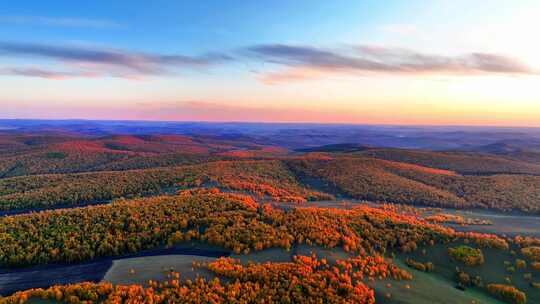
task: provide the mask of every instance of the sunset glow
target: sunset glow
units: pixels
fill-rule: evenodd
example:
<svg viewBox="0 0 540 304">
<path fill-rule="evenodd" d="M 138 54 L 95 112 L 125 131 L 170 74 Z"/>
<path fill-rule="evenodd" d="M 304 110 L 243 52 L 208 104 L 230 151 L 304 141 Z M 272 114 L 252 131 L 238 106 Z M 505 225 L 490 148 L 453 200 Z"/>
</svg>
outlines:
<svg viewBox="0 0 540 304">
<path fill-rule="evenodd" d="M 536 1 L 491 1 L 487 2 L 453 1 L 309 1 L 272 1 L 265 4 L 245 1 L 208 2 L 190 1 L 94 1 L 90 3 L 30 1 L 36 3 L 11 3 L 0 10 L 0 118 L 163 120 L 194 121 L 327 122 L 372 124 L 536 126 L 540 126 L 540 42 L 533 34 L 540 25 L 540 4 Z"/>
</svg>

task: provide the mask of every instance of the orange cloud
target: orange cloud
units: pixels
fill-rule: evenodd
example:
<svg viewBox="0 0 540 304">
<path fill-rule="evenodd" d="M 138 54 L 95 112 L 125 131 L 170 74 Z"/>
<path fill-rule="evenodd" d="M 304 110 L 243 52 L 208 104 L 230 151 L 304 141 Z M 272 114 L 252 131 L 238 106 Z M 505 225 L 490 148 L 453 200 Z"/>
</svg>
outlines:
<svg viewBox="0 0 540 304">
<path fill-rule="evenodd" d="M 333 74 L 339 74 L 339 71 L 334 70 L 330 69 L 319 70 L 315 69 L 305 68 L 289 68 L 282 71 L 263 73 L 256 78 L 263 83 L 270 85 L 285 83 L 296 81 L 300 81 L 317 79 L 329 76 Z"/>
</svg>

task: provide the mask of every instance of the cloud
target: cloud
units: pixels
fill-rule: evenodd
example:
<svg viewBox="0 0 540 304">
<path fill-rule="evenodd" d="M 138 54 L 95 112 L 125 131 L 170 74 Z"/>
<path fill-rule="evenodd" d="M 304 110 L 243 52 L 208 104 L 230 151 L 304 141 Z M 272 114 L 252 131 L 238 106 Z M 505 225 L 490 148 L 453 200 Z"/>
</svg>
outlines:
<svg viewBox="0 0 540 304">
<path fill-rule="evenodd" d="M 393 48 L 363 45 L 354 47 L 358 54 L 369 60 L 386 63 L 390 70 L 398 72 L 410 72 L 414 73 L 433 72 L 464 74 L 475 74 L 480 72 L 487 73 L 534 74 L 535 72 L 528 66 L 516 59 L 496 54 L 475 52 L 457 56 L 448 56 L 442 55 L 426 54 L 402 48 Z"/>
<path fill-rule="evenodd" d="M 247 49 L 250 52 L 269 62 L 284 65 L 310 68 L 335 69 L 381 70 L 389 69 L 387 65 L 373 61 L 367 60 L 360 57 L 356 57 L 331 51 L 312 47 L 300 46 L 294 46 L 278 44 L 272 45 L 264 45 L 254 46 Z"/>
<path fill-rule="evenodd" d="M 283 107 L 267 105 L 243 105 L 228 101 L 228 102 L 223 101 L 185 100 L 187 101 L 167 102 L 141 102 L 137 104 L 139 113 L 134 115 L 136 119 L 160 120 L 181 121 L 227 121 L 262 122 L 309 122 L 332 121 L 352 121 L 358 118 L 358 113 L 352 113 L 349 111 L 337 111 L 327 110 L 307 109 L 300 107 L 296 108 L 289 106 Z"/>
<path fill-rule="evenodd" d="M 33 77 L 37 78 L 52 79 L 58 80 L 63 79 L 75 77 L 76 75 L 71 73 L 54 71 L 37 68 L 23 68 L 11 67 L 9 68 L 0 68 L 0 75 L 15 76 Z"/>
<path fill-rule="evenodd" d="M 84 28 L 104 29 L 119 28 L 123 27 L 120 24 L 110 20 L 95 19 L 77 18 L 67 17 L 61 18 L 57 18 L 41 16 L 27 16 L 21 15 L 9 16 L 5 15 L 0 17 L 0 24 L 13 24 L 18 25 L 41 26 L 61 27 Z"/>
<path fill-rule="evenodd" d="M 86 78 L 91 78 L 101 76 L 97 73 L 93 72 L 75 72 L 55 71 L 46 69 L 36 68 L 4 67 L 6 68 L 0 68 L 0 75 L 11 76 L 18 76 L 40 78 L 55 80 L 60 80 L 83 77 Z"/>
<path fill-rule="evenodd" d="M 151 75 L 162 75 L 169 74 L 176 69 L 181 68 L 202 68 L 232 60 L 229 55 L 218 53 L 210 53 L 199 56 L 190 56 L 178 54 L 166 55 L 161 54 L 141 53 L 115 49 L 106 49 L 91 47 L 69 46 L 63 46 L 43 44 L 0 42 L 0 56 L 9 56 L 19 58 L 42 58 L 60 61 L 67 64 L 72 67 L 77 67 L 84 70 L 72 72 L 75 74 L 84 75 L 88 73 L 108 74 L 109 76 L 127 78 L 136 78 Z"/>
<path fill-rule="evenodd" d="M 533 69 L 516 59 L 497 54 L 485 53 L 469 53 L 457 56 L 427 54 L 407 49 L 365 45 L 358 45 L 345 49 L 324 49 L 308 46 L 298 46 L 280 44 L 260 45 L 245 48 L 253 58 L 285 67 L 282 71 L 267 73 L 259 78 L 266 83 L 276 83 L 284 81 L 315 78 L 331 74 L 355 74 L 376 73 L 399 74 L 436 74 L 471 75 L 500 73 L 505 74 L 538 74 Z"/>
<path fill-rule="evenodd" d="M 290 82 L 310 80 L 313 79 L 317 79 L 330 76 L 331 73 L 328 71 L 324 71 L 319 69 L 301 68 L 288 68 L 288 69 L 281 71 L 274 72 L 258 73 L 257 78 L 260 81 L 266 84 L 271 85 Z"/>
<path fill-rule="evenodd" d="M 339 48 L 323 48 L 282 44 L 273 44 L 257 45 L 243 48 L 238 52 L 230 52 L 234 57 L 224 52 L 217 52 L 198 55 L 148 53 L 101 47 L 8 42 L 0 42 L 0 55 L 22 59 L 45 59 L 63 63 L 67 71 L 63 72 L 50 71 L 38 67 L 27 70 L 19 67 L 4 69 L 4 74 L 55 79 L 64 79 L 76 77 L 116 77 L 130 79 L 140 79 L 149 76 L 172 75 L 183 69 L 199 70 L 233 61 L 242 60 L 271 63 L 271 68 L 258 73 L 257 78 L 264 83 L 271 84 L 328 77 L 334 75 L 343 76 L 375 73 L 397 75 L 409 75 L 426 74 L 467 76 L 472 75 L 499 74 L 524 75 L 539 75 L 537 71 L 516 59 L 499 54 L 474 52 L 454 56 L 424 53 L 402 48 L 367 45 L 355 45 Z"/>
</svg>

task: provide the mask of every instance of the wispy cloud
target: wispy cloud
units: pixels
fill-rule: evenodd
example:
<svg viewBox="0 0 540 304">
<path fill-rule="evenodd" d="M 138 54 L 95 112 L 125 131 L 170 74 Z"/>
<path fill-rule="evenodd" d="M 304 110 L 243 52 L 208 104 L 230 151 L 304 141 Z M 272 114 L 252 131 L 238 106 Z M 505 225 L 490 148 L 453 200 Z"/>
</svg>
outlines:
<svg viewBox="0 0 540 304">
<path fill-rule="evenodd" d="M 140 79 L 148 76 L 175 75 L 179 70 L 192 69 L 198 70 L 238 60 L 258 61 L 272 64 L 270 69 L 258 73 L 258 80 L 271 84 L 326 77 L 333 75 L 363 75 L 371 73 L 398 75 L 410 75 L 427 74 L 464 76 L 494 74 L 525 75 L 539 75 L 538 71 L 515 58 L 493 53 L 471 52 L 455 56 L 425 53 L 402 48 L 366 45 L 352 45 L 340 48 L 325 48 L 280 44 L 257 45 L 244 48 L 239 52 L 217 52 L 198 55 L 148 53 L 92 46 L 43 44 L 0 41 L 0 56 L 19 58 L 42 59 L 62 63 L 66 71 L 62 72 L 49 71 L 39 66 L 27 70 L 20 67 L 4 68 L 4 74 L 53 79 L 64 79 L 76 77 L 95 77 L 106 76 L 133 79 Z"/>
<path fill-rule="evenodd" d="M 375 46 L 361 45 L 354 48 L 360 56 L 368 60 L 385 63 L 389 70 L 400 72 L 442 72 L 464 74 L 474 74 L 479 72 L 492 73 L 527 74 L 534 74 L 533 69 L 517 59 L 497 54 L 490 53 L 474 52 L 456 56 L 449 56 L 423 53 L 401 48 L 394 48 Z"/>
<path fill-rule="evenodd" d="M 31 68 L 9 67 L 4 68 L 0 68 L 0 75 L 11 76 L 18 76 L 40 78 L 55 80 L 62 80 L 66 79 L 82 77 L 86 78 L 97 77 L 100 75 L 92 72 L 75 72 L 55 71 L 47 69 L 37 68 Z"/>
<path fill-rule="evenodd" d="M 253 46 L 246 49 L 251 55 L 260 60 L 285 67 L 284 71 L 272 72 L 264 75 L 260 78 L 267 83 L 275 83 L 297 79 L 306 79 L 319 77 L 328 74 L 348 74 L 371 73 L 404 74 L 420 74 L 424 73 L 439 74 L 472 75 L 495 73 L 506 74 L 538 74 L 532 68 L 516 59 L 498 54 L 473 52 L 457 56 L 427 54 L 407 49 L 365 45 L 358 45 L 343 49 L 324 49 L 308 46 L 299 46 L 279 44 Z"/>
<path fill-rule="evenodd" d="M 19 25 L 40 26 L 63 27 L 86 28 L 102 29 L 121 28 L 121 24 L 110 20 L 67 17 L 56 17 L 36 16 L 14 15 L 4 15 L 0 17 L 0 24 L 12 24 Z"/>
<path fill-rule="evenodd" d="M 208 121 L 241 121 L 264 122 L 300 122 L 335 121 L 353 121 L 358 118 L 358 113 L 352 113 L 349 111 L 339 111 L 308 109 L 300 107 L 296 108 L 289 106 L 285 108 L 283 107 L 264 105 L 251 105 L 249 106 L 236 104 L 232 102 L 196 100 L 185 100 L 187 101 L 167 102 L 140 102 L 138 105 L 139 113 L 135 118 L 154 120 L 158 119 L 165 120 L 187 120 L 191 121 L 195 120 Z"/>
<path fill-rule="evenodd" d="M 9 56 L 18 58 L 25 57 L 34 57 L 55 60 L 68 64 L 71 67 L 76 67 L 79 69 L 71 74 L 84 76 L 97 73 L 116 77 L 133 78 L 137 78 L 152 75 L 162 75 L 169 74 L 180 68 L 189 68 L 193 69 L 206 67 L 232 60 L 232 57 L 225 54 L 217 53 L 210 53 L 198 56 L 191 56 L 179 54 L 161 54 L 132 52 L 124 50 L 114 49 L 107 49 L 92 47 L 68 46 L 63 46 L 43 44 L 0 42 L 0 56 Z"/>
</svg>

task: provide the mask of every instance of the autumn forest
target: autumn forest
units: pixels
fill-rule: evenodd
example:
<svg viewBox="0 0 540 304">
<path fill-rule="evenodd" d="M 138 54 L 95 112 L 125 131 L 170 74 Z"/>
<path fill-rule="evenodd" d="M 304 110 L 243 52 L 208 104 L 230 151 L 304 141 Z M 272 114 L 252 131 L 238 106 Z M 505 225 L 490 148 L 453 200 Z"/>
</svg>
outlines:
<svg viewBox="0 0 540 304">
<path fill-rule="evenodd" d="M 510 153 L 478 151 L 411 149 L 384 147 L 337 145 L 296 149 L 247 137 L 215 137 L 207 135 L 84 135 L 51 130 L 38 132 L 0 131 L 0 295 L 0 303 L 183 303 L 413 303 L 431 288 L 438 288 L 466 303 L 493 301 L 519 304 L 540 302 L 540 236 L 534 228 L 505 230 L 500 218 L 528 217 L 533 222 L 540 214 L 540 156 L 534 150 Z M 85 265 L 101 265 L 105 271 L 71 277 L 67 274 Z M 150 259 L 158 255 L 169 264 L 159 266 Z"/>
</svg>

